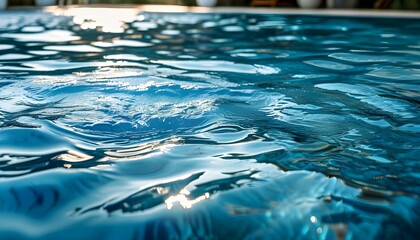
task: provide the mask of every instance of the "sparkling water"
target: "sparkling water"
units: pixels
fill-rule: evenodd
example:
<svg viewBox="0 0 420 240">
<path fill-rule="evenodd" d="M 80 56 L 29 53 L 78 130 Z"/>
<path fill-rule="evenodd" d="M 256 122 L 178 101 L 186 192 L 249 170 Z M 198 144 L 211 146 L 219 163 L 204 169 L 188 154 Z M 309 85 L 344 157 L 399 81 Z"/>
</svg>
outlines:
<svg viewBox="0 0 420 240">
<path fill-rule="evenodd" d="M 133 9 L 97 9 L 78 8 L 58 12 L 25 11 L 0 12 L 0 239 L 365 239 L 416 239 L 420 234 L 420 152 L 419 148 L 420 58 L 420 24 L 417 18 L 362 18 L 358 17 L 244 14 L 143 13 Z"/>
</svg>

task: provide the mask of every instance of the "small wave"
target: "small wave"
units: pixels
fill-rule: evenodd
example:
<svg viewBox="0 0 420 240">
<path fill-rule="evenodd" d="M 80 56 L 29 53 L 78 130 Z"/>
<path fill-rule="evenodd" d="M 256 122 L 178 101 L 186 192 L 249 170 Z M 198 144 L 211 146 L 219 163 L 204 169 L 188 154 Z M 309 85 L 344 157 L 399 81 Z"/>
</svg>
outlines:
<svg viewBox="0 0 420 240">
<path fill-rule="evenodd" d="M 0 14 L 0 218 L 0 238 L 9 239 L 98 239 L 142 238 L 147 239 L 267 238 L 302 239 L 331 238 L 384 239 L 415 238 L 418 234 L 420 188 L 418 163 L 419 99 L 418 28 L 411 19 L 318 17 L 313 16 L 256 14 L 166 14 L 139 12 L 134 9 L 71 8 L 58 12 L 11 10 Z"/>
</svg>

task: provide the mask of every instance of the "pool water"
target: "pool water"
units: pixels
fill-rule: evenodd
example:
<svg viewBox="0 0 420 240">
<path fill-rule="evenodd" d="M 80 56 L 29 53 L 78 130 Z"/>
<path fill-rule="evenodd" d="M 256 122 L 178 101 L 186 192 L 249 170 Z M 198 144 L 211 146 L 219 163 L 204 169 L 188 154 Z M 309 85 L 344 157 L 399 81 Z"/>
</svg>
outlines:
<svg viewBox="0 0 420 240">
<path fill-rule="evenodd" d="M 94 9 L 77 8 L 64 11 L 7 11 L 0 14 L 0 239 L 416 239 L 420 234 L 420 157 L 419 143 L 420 121 L 420 26 L 417 18 L 366 18 L 358 17 L 244 14 L 146 13 L 131 9 Z"/>
</svg>

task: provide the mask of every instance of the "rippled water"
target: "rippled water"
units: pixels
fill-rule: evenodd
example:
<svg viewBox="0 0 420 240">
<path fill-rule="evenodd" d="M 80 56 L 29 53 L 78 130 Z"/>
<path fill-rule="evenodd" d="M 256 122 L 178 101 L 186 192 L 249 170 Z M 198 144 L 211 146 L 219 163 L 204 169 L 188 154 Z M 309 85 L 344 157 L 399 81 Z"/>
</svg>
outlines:
<svg viewBox="0 0 420 240">
<path fill-rule="evenodd" d="M 417 19 L 320 17 L 291 15 L 185 14 L 141 13 L 131 9 L 74 9 L 63 12 L 8 11 L 0 15 L 0 239 L 166 239 L 415 239 L 420 233 L 420 170 L 419 155 L 420 26 Z"/>
</svg>

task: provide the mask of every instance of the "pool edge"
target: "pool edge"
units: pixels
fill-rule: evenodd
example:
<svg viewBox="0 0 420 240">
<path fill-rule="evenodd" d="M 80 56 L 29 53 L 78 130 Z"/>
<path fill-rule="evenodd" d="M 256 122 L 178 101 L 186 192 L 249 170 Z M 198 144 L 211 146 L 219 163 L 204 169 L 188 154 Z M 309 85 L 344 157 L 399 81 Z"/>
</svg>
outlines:
<svg viewBox="0 0 420 240">
<path fill-rule="evenodd" d="M 273 14 L 296 15 L 336 16 L 339 17 L 386 17 L 409 18 L 420 18 L 420 11 L 402 10 L 388 10 L 366 9 L 310 9 L 288 8 L 262 8 L 240 7 L 217 7 L 213 8 L 189 6 L 169 5 L 146 5 L 116 4 L 94 4 L 90 5 L 72 5 L 63 7 L 53 6 L 45 7 L 44 10 L 49 11 L 55 11 L 72 8 L 126 8 L 135 9 L 142 12 L 182 13 L 190 12 L 191 13 L 213 13 L 226 14 L 231 13 L 254 14 Z M 13 7 L 9 10 L 20 9 L 41 9 L 34 7 Z"/>
</svg>

